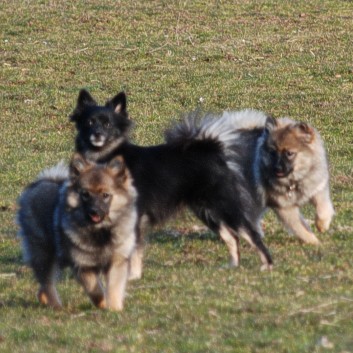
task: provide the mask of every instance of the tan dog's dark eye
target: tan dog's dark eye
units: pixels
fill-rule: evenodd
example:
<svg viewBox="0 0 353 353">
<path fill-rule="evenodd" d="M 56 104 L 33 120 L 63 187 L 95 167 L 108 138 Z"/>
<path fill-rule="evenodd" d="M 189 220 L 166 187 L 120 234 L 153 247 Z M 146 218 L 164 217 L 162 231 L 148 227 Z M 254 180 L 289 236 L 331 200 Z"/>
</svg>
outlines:
<svg viewBox="0 0 353 353">
<path fill-rule="evenodd" d="M 108 200 L 109 199 L 111 195 L 108 193 L 103 193 L 102 195 L 104 200 Z"/>
<path fill-rule="evenodd" d="M 293 159 L 296 155 L 296 153 L 292 151 L 287 151 L 286 150 L 285 155 L 288 159 Z"/>
</svg>

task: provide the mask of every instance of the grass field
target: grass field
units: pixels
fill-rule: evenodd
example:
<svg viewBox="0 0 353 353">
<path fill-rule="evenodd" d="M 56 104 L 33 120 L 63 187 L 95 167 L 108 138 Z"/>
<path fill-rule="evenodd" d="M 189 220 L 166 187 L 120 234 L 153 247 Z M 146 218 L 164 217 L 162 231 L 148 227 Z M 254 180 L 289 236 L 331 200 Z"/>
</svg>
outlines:
<svg viewBox="0 0 353 353">
<path fill-rule="evenodd" d="M 353 79 L 353 2 L 340 0 L 284 1 L 277 0 L 209 1 L 99 1 L 3 0 L 0 5 L 1 98 L 0 138 L 0 352 L 161 352 L 165 353 L 272 352 L 353 352 Z M 257 255 L 242 242 L 242 266 L 236 270 L 221 269 L 227 261 L 227 247 L 215 236 L 200 227 L 188 213 L 154 232 L 147 247 L 144 278 L 129 285 L 124 313 L 95 310 L 69 272 L 64 272 L 58 287 L 64 303 L 64 310 L 56 312 L 42 307 L 35 301 L 36 285 L 31 272 L 23 263 L 14 220 L 17 198 L 24 186 L 34 178 L 41 169 L 63 159 L 68 160 L 73 150 L 74 127 L 67 119 L 74 107 L 79 88 L 87 88 L 102 103 L 123 88 L 128 94 L 130 112 L 135 124 L 133 140 L 144 145 L 162 142 L 164 128 L 183 113 L 197 108 L 216 112 L 227 109 L 255 108 L 278 116 L 287 116 L 312 123 L 321 133 L 326 143 L 331 166 L 332 195 L 337 214 L 330 232 L 320 236 L 323 245 L 318 249 L 304 245 L 286 233 L 270 212 L 265 216 L 266 242 L 274 256 L 275 266 L 273 272 L 261 272 Z M 307 208 L 306 217 L 313 219 L 312 209 Z"/>
</svg>

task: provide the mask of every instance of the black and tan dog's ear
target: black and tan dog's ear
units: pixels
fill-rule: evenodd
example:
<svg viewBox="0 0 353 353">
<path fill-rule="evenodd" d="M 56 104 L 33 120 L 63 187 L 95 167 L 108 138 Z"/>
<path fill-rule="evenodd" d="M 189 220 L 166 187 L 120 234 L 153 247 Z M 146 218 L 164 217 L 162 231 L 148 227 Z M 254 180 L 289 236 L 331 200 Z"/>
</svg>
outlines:
<svg viewBox="0 0 353 353">
<path fill-rule="evenodd" d="M 266 130 L 271 131 L 275 129 L 277 125 L 276 119 L 271 116 L 267 116 L 267 118 L 265 124 L 265 129 L 268 129 Z"/>
<path fill-rule="evenodd" d="M 75 153 L 71 160 L 69 168 L 71 177 L 77 177 L 81 175 L 82 173 L 86 171 L 92 167 L 92 163 L 88 161 L 80 154 L 79 153 Z"/>
<path fill-rule="evenodd" d="M 85 89 L 81 89 L 77 100 L 77 106 L 80 107 L 88 105 L 97 105 L 97 103 L 93 98 L 89 92 Z"/>
<path fill-rule="evenodd" d="M 86 89 L 81 89 L 79 93 L 79 95 L 77 99 L 77 103 L 75 108 L 73 112 L 70 116 L 70 121 L 75 121 L 79 118 L 82 111 L 85 107 L 89 106 L 93 106 L 97 105 L 97 103 Z"/>
<path fill-rule="evenodd" d="M 313 127 L 312 127 L 308 124 L 304 122 L 300 122 L 294 125 L 294 129 L 296 129 L 297 136 L 301 139 L 301 141 L 308 144 L 312 142 L 315 136 L 315 131 Z"/>
<path fill-rule="evenodd" d="M 114 178 L 117 183 L 122 183 L 128 178 L 129 174 L 127 167 L 122 156 L 117 156 L 110 161 L 107 166 L 111 176 Z"/>
<path fill-rule="evenodd" d="M 117 113 L 127 114 L 126 107 L 127 109 L 127 98 L 125 93 L 124 92 L 120 92 L 110 100 L 107 101 L 106 104 L 107 107 L 110 107 Z"/>
<path fill-rule="evenodd" d="M 112 174 L 117 175 L 124 173 L 126 168 L 124 160 L 122 156 L 117 156 L 110 161 L 107 166 L 110 170 Z"/>
</svg>

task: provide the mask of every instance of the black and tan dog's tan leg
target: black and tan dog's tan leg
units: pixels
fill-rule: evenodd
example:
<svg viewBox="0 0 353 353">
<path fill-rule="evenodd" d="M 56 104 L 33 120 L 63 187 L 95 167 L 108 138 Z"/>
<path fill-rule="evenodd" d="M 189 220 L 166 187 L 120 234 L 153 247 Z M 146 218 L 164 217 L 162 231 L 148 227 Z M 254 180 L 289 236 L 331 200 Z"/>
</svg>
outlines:
<svg viewBox="0 0 353 353">
<path fill-rule="evenodd" d="M 223 224 L 221 224 L 219 232 L 220 236 L 226 244 L 228 248 L 230 254 L 229 267 L 231 268 L 239 266 L 240 260 L 239 242 L 239 238 L 235 235 L 233 231 Z"/>
<path fill-rule="evenodd" d="M 239 236 L 248 242 L 252 248 L 256 249 L 260 257 L 262 264 L 261 271 L 268 270 L 272 270 L 273 266 L 273 261 L 269 251 L 265 245 L 262 240 L 262 234 L 261 230 L 257 227 L 257 229 L 253 229 L 249 227 L 245 228 L 246 227 L 241 227 L 238 232 Z"/>
</svg>

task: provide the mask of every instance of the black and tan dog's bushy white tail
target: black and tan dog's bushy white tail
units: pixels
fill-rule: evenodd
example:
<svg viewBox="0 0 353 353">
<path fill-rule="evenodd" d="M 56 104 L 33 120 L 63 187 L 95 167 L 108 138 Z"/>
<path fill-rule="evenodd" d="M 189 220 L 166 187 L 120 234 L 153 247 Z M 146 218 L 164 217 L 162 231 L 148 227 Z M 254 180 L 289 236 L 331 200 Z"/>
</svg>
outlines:
<svg viewBox="0 0 353 353">
<path fill-rule="evenodd" d="M 237 138 L 240 131 L 257 129 L 265 126 L 267 115 L 259 111 L 248 109 L 234 112 L 224 112 L 220 115 L 215 115 L 207 114 L 202 117 L 197 113 L 190 113 L 183 121 L 167 131 L 165 135 L 165 139 L 167 143 L 186 143 L 195 140 L 212 140 L 220 142 L 224 148 L 226 148 L 233 145 Z"/>
<path fill-rule="evenodd" d="M 243 164 L 244 158 L 248 160 L 251 148 L 250 143 L 255 141 L 251 134 L 263 131 L 268 117 L 265 113 L 255 110 L 248 109 L 244 110 L 230 112 L 226 111 L 219 116 L 208 114 L 200 118 L 199 114 L 195 113 L 189 114 L 182 123 L 178 124 L 166 132 L 165 137 L 167 143 L 172 144 L 180 144 L 186 146 L 197 141 L 212 141 L 218 144 L 223 152 L 229 168 L 238 174 L 239 167 Z M 237 175 L 241 179 L 243 175 Z"/>
</svg>

